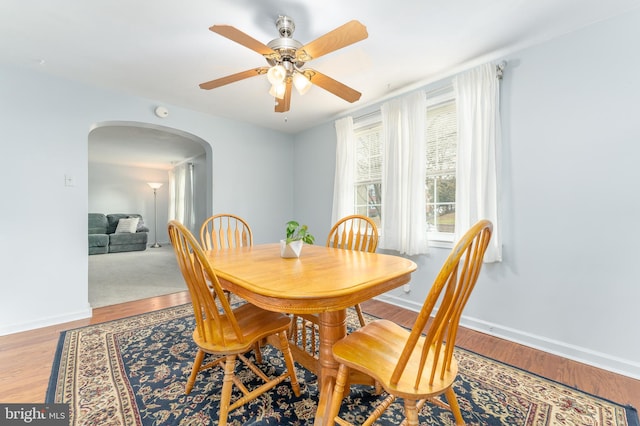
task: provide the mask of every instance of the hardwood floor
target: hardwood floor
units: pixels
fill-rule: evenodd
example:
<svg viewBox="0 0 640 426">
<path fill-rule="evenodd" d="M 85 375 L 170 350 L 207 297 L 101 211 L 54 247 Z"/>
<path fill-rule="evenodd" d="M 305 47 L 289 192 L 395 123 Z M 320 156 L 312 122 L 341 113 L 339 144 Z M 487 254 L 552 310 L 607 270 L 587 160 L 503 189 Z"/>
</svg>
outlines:
<svg viewBox="0 0 640 426">
<path fill-rule="evenodd" d="M 615 402 L 640 408 L 640 381 L 551 354 L 537 350 L 515 343 L 461 327 L 457 337 L 456 346 L 463 348 L 517 367 L 583 391 Z M 399 324 L 409 327 L 413 324 L 416 313 L 382 302 L 373 300 L 361 304 L 363 310 L 378 317 L 389 319 Z"/>
<path fill-rule="evenodd" d="M 0 337 L 0 403 L 39 403 L 44 401 L 52 364 L 60 332 L 66 330 L 173 306 L 189 302 L 188 292 L 183 292 L 95 309 L 92 318 Z M 467 329 L 461 329 L 458 336 L 457 345 L 461 347 L 524 369 L 556 381 L 619 403 L 640 407 L 640 381 L 606 371 Z M 363 310 L 378 317 L 387 318 L 405 326 L 411 326 L 416 313 L 383 302 L 370 301 L 362 304 Z"/>
<path fill-rule="evenodd" d="M 143 313 L 189 302 L 188 292 L 183 292 L 94 309 L 91 318 L 0 337 L 0 403 L 44 403 L 48 382 L 60 332 L 66 330 Z"/>
</svg>

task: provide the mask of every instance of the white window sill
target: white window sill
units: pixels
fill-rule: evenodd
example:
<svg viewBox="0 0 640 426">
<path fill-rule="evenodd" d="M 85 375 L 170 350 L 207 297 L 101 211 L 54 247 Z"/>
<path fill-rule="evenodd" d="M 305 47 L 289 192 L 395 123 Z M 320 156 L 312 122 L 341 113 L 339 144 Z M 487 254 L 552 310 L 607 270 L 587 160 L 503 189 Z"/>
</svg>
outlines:
<svg viewBox="0 0 640 426">
<path fill-rule="evenodd" d="M 450 233 L 430 232 L 428 234 L 428 243 L 429 247 L 442 248 L 449 249 L 453 248 L 454 244 L 454 234 Z"/>
</svg>

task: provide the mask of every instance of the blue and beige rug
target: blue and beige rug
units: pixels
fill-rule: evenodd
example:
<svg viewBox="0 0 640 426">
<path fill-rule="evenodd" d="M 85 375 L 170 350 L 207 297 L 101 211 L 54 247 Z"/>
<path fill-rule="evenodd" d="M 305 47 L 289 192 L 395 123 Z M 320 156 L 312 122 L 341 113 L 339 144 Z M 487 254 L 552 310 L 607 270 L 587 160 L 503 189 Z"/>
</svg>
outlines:
<svg viewBox="0 0 640 426">
<path fill-rule="evenodd" d="M 183 394 L 196 350 L 191 338 L 194 323 L 191 305 L 184 305 L 137 316 L 67 331 L 61 334 L 46 398 L 46 403 L 68 403 L 70 407 L 71 425 L 216 425 L 222 375 L 221 368 L 211 369 L 200 374 L 190 395 Z M 455 349 L 460 373 L 454 387 L 467 425 L 580 425 L 639 426 L 637 411 L 593 396 L 461 349 Z M 287 381 L 261 397 L 230 413 L 229 423 L 233 425 L 266 424 L 312 425 L 318 393 L 315 375 L 299 366 L 297 372 L 302 388 L 302 395 L 295 398 Z M 365 413 L 379 401 L 369 387 L 353 387 L 349 398 L 343 401 L 341 416 L 354 423 L 362 423 Z M 426 403 L 419 418 L 422 425 L 454 425 L 451 413 Z M 267 345 L 263 350 L 264 363 L 261 367 L 269 375 L 276 375 L 285 368 L 279 352 Z M 401 401 L 396 404 L 381 418 L 379 424 L 390 425 L 401 424 L 402 418 Z M 251 381 L 254 374 L 246 369 L 239 371 L 245 381 Z M 356 324 L 357 318 L 350 312 L 349 323 Z"/>
</svg>

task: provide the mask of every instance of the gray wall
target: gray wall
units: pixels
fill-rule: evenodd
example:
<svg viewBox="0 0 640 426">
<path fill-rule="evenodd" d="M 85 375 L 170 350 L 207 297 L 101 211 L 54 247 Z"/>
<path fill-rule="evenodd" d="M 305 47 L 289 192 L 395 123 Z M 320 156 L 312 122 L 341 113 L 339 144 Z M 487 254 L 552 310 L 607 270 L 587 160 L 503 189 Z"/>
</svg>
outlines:
<svg viewBox="0 0 640 426">
<path fill-rule="evenodd" d="M 88 302 L 87 263 L 88 163 L 87 150 L 90 131 L 104 122 L 136 122 L 167 127 L 191 134 L 207 142 L 205 149 L 211 162 L 206 180 L 212 189 L 211 193 L 201 195 L 208 205 L 208 211 L 232 211 L 247 218 L 255 232 L 256 242 L 277 241 L 282 235 L 283 225 L 293 213 L 293 187 L 289 165 L 293 159 L 293 136 L 168 105 L 173 114 L 161 120 L 152 113 L 158 102 L 101 89 L 0 63 L 0 123 L 3 131 L 0 154 L 6 163 L 1 169 L 3 199 L 0 219 L 5 226 L 0 228 L 0 265 L 3 275 L 0 285 L 0 335 L 86 317 L 92 314 Z M 65 174 L 74 177 L 75 186 L 65 186 Z"/>
<path fill-rule="evenodd" d="M 92 213 L 140 213 L 146 225 L 150 229 L 148 241 L 150 245 L 155 241 L 154 206 L 153 190 L 148 186 L 146 182 L 160 182 L 165 184 L 157 192 L 158 224 L 158 242 L 163 243 L 168 242 L 168 235 L 166 229 L 166 224 L 168 220 L 168 203 L 169 197 L 168 172 L 164 170 L 114 165 L 91 162 L 88 169 L 89 176 L 88 183 L 88 210 Z"/>
<path fill-rule="evenodd" d="M 640 202 L 639 194 L 640 125 L 637 117 L 640 94 L 640 11 L 597 24 L 575 33 L 504 57 L 508 62 L 502 88 L 503 138 L 502 179 L 502 202 L 504 262 L 486 265 L 465 312 L 464 325 L 634 377 L 640 378 L 640 345 L 637 310 L 640 291 L 637 275 Z M 322 205 L 331 206 L 334 174 L 335 132 L 332 122 L 296 136 L 296 164 L 305 164 L 296 174 L 299 179 L 295 187 L 295 215 L 309 225 L 322 242 L 330 225 L 330 209 L 318 209 Z M 398 289 L 385 295 L 384 300 L 417 310 L 449 250 L 433 248 L 429 255 L 414 257 L 420 267 L 413 277 L 410 294 Z M 309 166 L 302 160 L 313 158 L 318 163 Z"/>
<path fill-rule="evenodd" d="M 158 242 L 166 244 L 169 240 L 167 229 L 169 214 L 169 197 L 170 191 L 168 170 L 125 166 L 93 162 L 89 162 L 88 172 L 88 211 L 94 213 L 140 213 L 149 230 L 149 244 L 155 243 L 154 208 L 154 201 L 153 190 L 148 186 L 147 182 L 159 182 L 165 184 L 157 192 L 157 222 Z M 207 163 L 204 155 L 190 160 L 194 165 L 194 193 L 204 195 L 207 191 Z M 207 206 L 205 197 L 197 196 L 194 200 L 195 224 L 201 224 L 211 213 L 211 206 Z M 197 232 L 198 228 L 191 231 Z"/>
</svg>

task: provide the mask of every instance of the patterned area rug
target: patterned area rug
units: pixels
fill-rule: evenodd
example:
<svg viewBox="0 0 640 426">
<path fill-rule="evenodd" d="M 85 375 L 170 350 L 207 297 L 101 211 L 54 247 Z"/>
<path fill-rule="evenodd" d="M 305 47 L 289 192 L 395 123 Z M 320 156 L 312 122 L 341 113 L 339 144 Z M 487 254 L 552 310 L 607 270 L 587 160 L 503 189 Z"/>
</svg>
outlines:
<svg viewBox="0 0 640 426">
<path fill-rule="evenodd" d="M 191 337 L 194 325 L 192 305 L 184 305 L 128 318 L 67 331 L 61 334 L 46 398 L 47 403 L 70 403 L 71 425 L 216 425 L 222 374 L 221 368 L 211 369 L 200 374 L 190 395 L 183 394 L 196 349 Z M 456 348 L 460 374 L 454 386 L 467 425 L 589 425 L 640 426 L 636 409 L 625 407 L 584 393 L 473 353 Z M 298 365 L 297 373 L 302 389 L 301 397 L 295 397 L 287 381 L 261 397 L 230 413 L 229 425 L 271 424 L 312 425 L 318 392 L 315 376 Z M 371 388 L 353 386 L 350 396 L 343 401 L 341 416 L 354 423 L 362 423 L 368 410 L 380 399 L 371 393 Z M 454 425 L 452 413 L 426 403 L 419 418 L 422 425 Z M 278 350 L 267 345 L 263 350 L 263 369 L 267 375 L 278 375 L 285 367 Z M 396 401 L 377 424 L 391 425 L 400 424 L 403 418 L 401 402 Z M 244 381 L 251 380 L 253 373 L 247 369 L 240 371 Z M 355 313 L 349 312 L 348 324 L 357 324 Z"/>
</svg>

